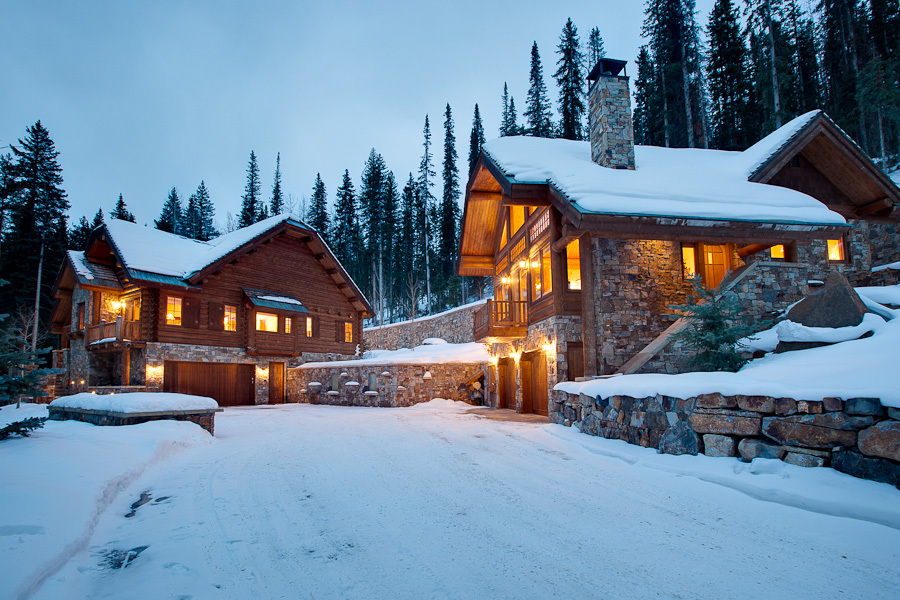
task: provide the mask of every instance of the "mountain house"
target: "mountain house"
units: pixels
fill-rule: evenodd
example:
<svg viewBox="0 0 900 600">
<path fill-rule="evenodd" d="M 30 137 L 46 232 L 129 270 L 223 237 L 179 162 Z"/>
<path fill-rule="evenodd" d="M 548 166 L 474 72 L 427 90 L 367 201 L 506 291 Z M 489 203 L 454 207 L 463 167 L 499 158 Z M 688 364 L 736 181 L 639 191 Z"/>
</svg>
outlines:
<svg viewBox="0 0 900 600">
<path fill-rule="evenodd" d="M 222 405 L 282 403 L 285 395 L 285 369 L 307 360 L 322 360 L 356 353 L 360 341 L 362 320 L 372 314 L 371 307 L 316 231 L 299 221 L 282 214 L 206 242 L 194 240 L 121 220 L 109 220 L 93 232 L 84 251 L 70 251 L 52 289 L 57 300 L 52 317 L 53 332 L 61 336 L 61 350 L 57 350 L 53 365 L 64 369 L 59 394 L 102 388 L 106 391 L 146 389 L 211 396 Z"/>
<path fill-rule="evenodd" d="M 669 335 L 676 320 L 669 307 L 684 302 L 692 275 L 738 295 L 756 315 L 772 314 L 799 299 L 835 269 L 855 281 L 874 276 L 871 266 L 898 260 L 897 223 L 900 218 L 900 190 L 823 111 L 814 111 L 796 118 L 743 152 L 635 146 L 625 61 L 602 59 L 589 75 L 590 141 L 507 136 L 486 143 L 467 186 L 457 266 L 459 275 L 494 277 L 494 297 L 474 317 L 474 339 L 490 345 L 492 359 L 488 387 L 492 406 L 547 415 L 549 390 L 559 381 L 620 373 L 677 371 L 677 361 L 667 353 Z"/>
</svg>

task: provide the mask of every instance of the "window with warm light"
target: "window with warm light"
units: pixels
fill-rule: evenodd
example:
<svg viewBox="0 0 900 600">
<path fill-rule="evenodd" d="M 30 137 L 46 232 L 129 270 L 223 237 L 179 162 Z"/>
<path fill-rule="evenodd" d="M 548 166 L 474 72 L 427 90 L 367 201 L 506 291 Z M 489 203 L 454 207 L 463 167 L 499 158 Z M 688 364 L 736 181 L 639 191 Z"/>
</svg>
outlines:
<svg viewBox="0 0 900 600">
<path fill-rule="evenodd" d="M 224 305 L 224 314 L 223 325 L 225 331 L 237 331 L 237 307 L 232 305 Z"/>
<path fill-rule="evenodd" d="M 166 302 L 166 324 L 169 325 L 182 326 L 182 298 L 168 296 Z"/>
<path fill-rule="evenodd" d="M 256 331 L 273 332 L 278 332 L 278 316 L 274 314 L 264 313 L 256 313 Z"/>
<path fill-rule="evenodd" d="M 510 206 L 510 232 L 511 236 L 514 236 L 524 224 L 526 219 L 525 208 L 524 206 Z"/>
<path fill-rule="evenodd" d="M 306 337 L 310 338 L 313 337 L 313 322 L 312 317 L 306 317 Z"/>
<path fill-rule="evenodd" d="M 690 245 L 682 245 L 682 257 L 684 278 L 689 278 L 697 276 L 696 259 L 696 251 L 694 246 Z"/>
<path fill-rule="evenodd" d="M 579 240 L 574 240 L 566 246 L 567 282 L 568 290 L 581 290 L 582 284 L 581 279 L 580 256 L 580 244 Z"/>
<path fill-rule="evenodd" d="M 827 244 L 828 260 L 840 262 L 846 260 L 845 248 L 843 239 L 836 239 L 832 240 L 827 240 Z"/>
<path fill-rule="evenodd" d="M 550 253 L 550 248 L 544 248 L 541 253 L 541 262 L 543 293 L 546 294 L 552 292 L 551 262 Z"/>
<path fill-rule="evenodd" d="M 776 260 L 785 260 L 785 249 L 784 245 L 775 245 L 770 248 L 770 255 L 771 259 Z"/>
<path fill-rule="evenodd" d="M 504 248 L 507 245 L 508 241 L 508 231 L 506 223 L 504 222 L 503 228 L 501 236 L 500 247 L 500 249 Z"/>
<path fill-rule="evenodd" d="M 532 291 L 532 299 L 535 300 L 539 299 L 543 294 L 540 264 L 539 253 L 532 257 L 529 264 L 531 272 Z"/>
<path fill-rule="evenodd" d="M 534 299 L 541 298 L 552 291 L 551 271 L 550 262 L 550 249 L 545 247 L 537 252 L 532 258 L 530 262 L 532 283 L 532 295 Z"/>
<path fill-rule="evenodd" d="M 353 328 L 351 322 L 345 322 L 344 327 L 344 341 L 348 343 L 353 342 Z"/>
<path fill-rule="evenodd" d="M 285 317 L 285 328 L 284 333 L 287 334 L 291 334 L 292 332 L 293 317 Z"/>
</svg>

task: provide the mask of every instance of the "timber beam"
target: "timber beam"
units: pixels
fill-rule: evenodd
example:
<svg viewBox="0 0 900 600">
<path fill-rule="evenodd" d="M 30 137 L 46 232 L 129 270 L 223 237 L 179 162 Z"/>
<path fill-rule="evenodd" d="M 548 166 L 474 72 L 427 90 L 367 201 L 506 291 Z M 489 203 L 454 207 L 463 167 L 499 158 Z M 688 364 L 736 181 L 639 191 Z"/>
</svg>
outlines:
<svg viewBox="0 0 900 600">
<path fill-rule="evenodd" d="M 857 208 L 854 215 L 858 218 L 864 217 L 873 213 L 888 209 L 893 207 L 893 203 L 890 199 L 886 197 L 882 199 Z"/>
</svg>

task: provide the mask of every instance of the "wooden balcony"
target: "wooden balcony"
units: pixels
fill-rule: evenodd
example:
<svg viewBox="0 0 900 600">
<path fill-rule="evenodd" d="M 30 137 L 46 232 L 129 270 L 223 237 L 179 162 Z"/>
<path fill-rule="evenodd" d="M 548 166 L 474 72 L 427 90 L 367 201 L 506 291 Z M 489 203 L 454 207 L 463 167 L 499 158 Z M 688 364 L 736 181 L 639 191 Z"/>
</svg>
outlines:
<svg viewBox="0 0 900 600">
<path fill-rule="evenodd" d="M 527 303 L 523 301 L 500 301 L 488 300 L 485 306 L 478 310 L 474 315 L 474 339 L 479 342 L 495 343 L 500 342 L 507 342 L 526 337 L 527 333 Z"/>
<path fill-rule="evenodd" d="M 97 325 L 91 325 L 86 328 L 86 343 L 89 348 L 95 348 L 121 342 L 130 342 L 141 341 L 141 326 L 140 321 L 127 321 L 121 316 L 114 321 L 108 322 L 102 322 Z"/>
</svg>

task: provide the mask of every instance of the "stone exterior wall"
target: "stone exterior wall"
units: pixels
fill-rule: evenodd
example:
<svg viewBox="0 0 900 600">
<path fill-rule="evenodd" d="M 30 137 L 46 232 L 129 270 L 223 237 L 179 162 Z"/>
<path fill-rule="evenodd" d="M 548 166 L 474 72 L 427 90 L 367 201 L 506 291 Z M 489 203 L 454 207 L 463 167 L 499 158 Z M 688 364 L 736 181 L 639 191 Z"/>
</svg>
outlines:
<svg viewBox="0 0 900 600">
<path fill-rule="evenodd" d="M 441 338 L 450 343 L 465 343 L 474 341 L 473 318 L 475 312 L 484 306 L 485 300 L 436 315 L 400 323 L 363 329 L 363 343 L 366 350 L 376 349 L 393 350 L 418 346 L 427 338 Z"/>
<path fill-rule="evenodd" d="M 554 390 L 551 394 L 550 422 L 575 427 L 584 433 L 658 449 L 662 452 L 676 454 L 703 454 L 720 457 L 739 457 L 746 462 L 756 458 L 781 459 L 791 464 L 807 467 L 829 466 L 855 476 L 900 486 L 900 409 L 882 407 L 877 398 L 826 398 L 821 401 L 801 401 L 763 396 L 724 396 L 716 393 L 681 399 L 662 395 L 645 398 L 622 396 L 600 398 Z"/>
<path fill-rule="evenodd" d="M 459 387 L 462 384 L 486 369 L 487 363 L 458 363 L 415 365 L 394 364 L 382 365 L 360 365 L 349 363 L 337 363 L 327 366 L 302 366 L 288 370 L 287 402 L 356 406 L 402 407 L 438 398 L 474 402 L 473 389 Z"/>
<path fill-rule="evenodd" d="M 593 84 L 588 93 L 591 152 L 592 160 L 602 166 L 615 169 L 635 169 L 634 137 L 628 77 L 612 76 L 600 76 Z"/>
<path fill-rule="evenodd" d="M 875 222 L 870 222 L 868 226 L 869 230 L 871 253 L 871 262 L 872 266 L 877 266 L 900 261 L 900 224 L 895 223 Z"/>
<path fill-rule="evenodd" d="M 798 256 L 798 262 L 809 266 L 809 279 L 824 281 L 830 272 L 837 271 L 846 277 L 855 286 L 859 280 L 869 274 L 872 264 L 872 252 L 870 234 L 870 225 L 867 221 L 859 220 L 850 220 L 851 228 L 846 237 L 845 253 L 848 260 L 844 262 L 835 262 L 828 259 L 827 245 L 826 240 L 815 240 L 807 244 L 798 244 L 797 252 Z"/>
<path fill-rule="evenodd" d="M 92 410 L 63 407 L 50 407 L 49 408 L 49 420 L 76 420 L 100 426 L 118 426 L 131 425 L 160 420 L 188 421 L 197 424 L 214 436 L 214 420 L 216 410 L 202 411 L 172 411 L 142 414 L 120 413 L 108 411 Z"/>
</svg>

